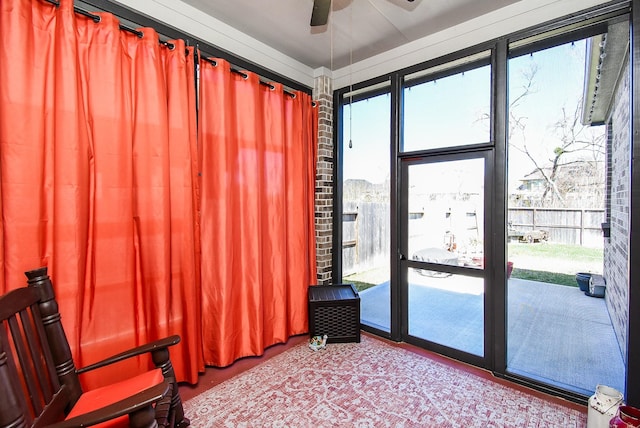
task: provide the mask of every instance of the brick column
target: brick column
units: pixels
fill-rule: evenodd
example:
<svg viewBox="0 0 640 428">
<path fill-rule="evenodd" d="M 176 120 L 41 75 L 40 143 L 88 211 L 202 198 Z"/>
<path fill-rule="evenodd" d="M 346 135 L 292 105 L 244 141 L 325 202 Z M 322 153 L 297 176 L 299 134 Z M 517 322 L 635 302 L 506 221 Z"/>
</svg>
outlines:
<svg viewBox="0 0 640 428">
<path fill-rule="evenodd" d="M 319 107 L 318 146 L 318 154 L 316 162 L 315 207 L 316 244 L 317 260 L 317 274 L 318 284 L 330 284 L 332 274 L 332 233 L 333 209 L 333 101 L 331 77 L 324 73 L 315 78 L 313 94 L 313 98 Z"/>
</svg>

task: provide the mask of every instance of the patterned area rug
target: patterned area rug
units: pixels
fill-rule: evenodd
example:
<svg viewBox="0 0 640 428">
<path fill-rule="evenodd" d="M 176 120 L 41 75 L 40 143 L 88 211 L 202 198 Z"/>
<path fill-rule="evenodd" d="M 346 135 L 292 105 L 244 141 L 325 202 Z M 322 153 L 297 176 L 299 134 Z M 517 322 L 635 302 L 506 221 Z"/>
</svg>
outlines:
<svg viewBox="0 0 640 428">
<path fill-rule="evenodd" d="M 251 369 L 198 395 L 185 403 L 185 412 L 194 427 L 466 427 L 586 427 L 586 414 L 503 385 L 367 336 L 363 336 L 361 343 L 329 344 L 325 350 L 313 351 L 304 343 L 270 359 Z"/>
</svg>

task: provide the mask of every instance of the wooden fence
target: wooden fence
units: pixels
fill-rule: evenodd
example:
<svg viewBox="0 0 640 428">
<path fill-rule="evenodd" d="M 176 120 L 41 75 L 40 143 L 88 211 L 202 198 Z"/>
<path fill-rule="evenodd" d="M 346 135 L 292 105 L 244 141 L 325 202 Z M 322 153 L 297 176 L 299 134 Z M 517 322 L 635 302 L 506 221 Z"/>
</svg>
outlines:
<svg viewBox="0 0 640 428">
<path fill-rule="evenodd" d="M 601 225 L 604 221 L 604 209 L 577 209 L 555 208 L 509 208 L 508 213 L 508 219 L 515 230 L 527 231 L 541 228 L 549 233 L 549 242 L 594 247 L 603 246 L 603 237 Z"/>
<path fill-rule="evenodd" d="M 390 215 L 388 202 L 361 202 L 345 203 L 343 210 L 343 275 L 366 270 L 389 260 L 390 242 Z M 603 239 L 601 224 L 604 220 L 604 211 L 600 209 L 525 208 L 509 208 L 507 216 L 513 228 L 523 231 L 538 229 L 546 230 L 549 235 L 549 242 L 594 247 L 603 246 Z"/>
<path fill-rule="evenodd" d="M 388 203 L 380 202 L 364 202 L 360 201 L 356 203 L 346 203 L 343 209 L 343 250 L 342 254 L 343 266 L 343 275 L 367 270 L 377 265 L 388 263 L 390 243 L 390 211 Z"/>
</svg>

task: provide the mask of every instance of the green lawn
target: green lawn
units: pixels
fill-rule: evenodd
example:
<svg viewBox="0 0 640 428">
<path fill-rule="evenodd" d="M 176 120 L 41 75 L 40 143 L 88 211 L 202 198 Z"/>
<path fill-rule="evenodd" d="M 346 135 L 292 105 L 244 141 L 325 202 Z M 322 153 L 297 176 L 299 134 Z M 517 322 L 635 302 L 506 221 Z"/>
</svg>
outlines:
<svg viewBox="0 0 640 428">
<path fill-rule="evenodd" d="M 508 247 L 509 260 L 515 263 L 512 274 L 512 278 L 524 279 L 577 287 L 575 276 L 576 272 L 583 272 L 602 273 L 603 249 L 592 248 L 561 244 L 545 243 L 510 243 Z M 344 283 L 353 283 L 359 292 L 376 285 L 368 280 L 375 279 L 361 273 L 351 275 L 344 278 Z M 388 272 L 384 275 L 388 279 Z"/>
<path fill-rule="evenodd" d="M 362 291 L 368 288 L 375 286 L 377 284 L 365 283 L 367 282 L 356 281 L 352 280 L 347 277 L 343 279 L 345 283 L 349 283 L 354 284 L 354 286 L 358 292 Z"/>
<path fill-rule="evenodd" d="M 508 259 L 514 263 L 512 277 L 571 286 L 577 286 L 575 279 L 575 273 L 582 272 L 601 273 L 603 268 L 603 248 L 594 248 L 563 244 L 543 243 L 528 244 L 524 243 L 510 243 L 508 247 Z"/>
<path fill-rule="evenodd" d="M 532 257 L 558 259 L 569 259 L 600 263 L 602 262 L 603 252 L 602 248 L 594 248 L 563 244 L 543 243 L 526 244 L 524 243 L 511 243 L 509 246 L 509 256 L 515 256 L 524 255 Z"/>
<path fill-rule="evenodd" d="M 514 278 L 530 280 L 541 282 L 577 287 L 578 286 L 574 275 L 560 273 L 541 271 L 514 268 L 511 277 Z"/>
</svg>

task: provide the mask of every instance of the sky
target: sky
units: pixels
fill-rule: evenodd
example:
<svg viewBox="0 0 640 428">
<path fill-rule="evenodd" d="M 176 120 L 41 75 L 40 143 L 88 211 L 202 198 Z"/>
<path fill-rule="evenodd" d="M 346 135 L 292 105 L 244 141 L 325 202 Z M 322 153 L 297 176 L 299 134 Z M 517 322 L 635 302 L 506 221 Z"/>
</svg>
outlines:
<svg viewBox="0 0 640 428">
<path fill-rule="evenodd" d="M 344 133 L 343 166 L 344 180 L 351 179 L 364 179 L 372 183 L 383 183 L 390 176 L 390 119 L 391 97 L 388 93 L 354 103 L 344 109 Z M 348 148 L 350 138 L 353 146 Z"/>
<path fill-rule="evenodd" d="M 583 94 L 586 44 L 585 40 L 560 46 L 509 60 L 509 73 L 510 79 L 509 92 L 511 98 L 522 93 L 522 86 L 528 80 L 522 76 L 533 67 L 537 67 L 532 93 L 525 98 L 522 104 L 514 108 L 517 116 L 525 118 L 525 141 L 537 160 L 548 161 L 553 157 L 553 149 L 559 145 L 558 133 L 553 127 L 561 116 L 563 107 L 569 112 L 573 113 Z M 511 150 L 509 155 L 510 175 L 510 181 L 514 181 L 522 175 L 533 171 L 534 165 L 516 150 Z M 512 135 L 514 144 L 522 144 L 522 135 Z M 605 133 L 604 126 L 590 128 L 590 132 Z"/>
<path fill-rule="evenodd" d="M 404 138 L 407 149 L 428 148 L 485 142 L 490 139 L 488 121 L 481 119 L 489 112 L 490 98 L 490 66 L 483 67 L 405 89 L 405 115 Z M 578 41 L 509 60 L 509 87 L 510 101 L 522 92 L 522 87 L 528 80 L 524 75 L 534 66 L 537 70 L 533 83 L 533 90 L 513 112 L 527 124 L 525 128 L 527 145 L 541 164 L 552 157 L 553 149 L 559 144 L 553 125 L 560 117 L 563 106 L 572 112 L 583 92 L 586 42 Z M 344 179 L 364 179 L 374 183 L 384 182 L 389 177 L 390 141 L 390 95 L 385 94 L 344 106 Z M 534 164 L 521 153 L 511 149 L 509 156 L 509 188 L 519 185 L 518 179 L 534 170 Z M 514 142 L 522 144 L 521 136 L 513 135 Z M 347 147 L 350 138 L 352 142 L 352 148 Z"/>
</svg>

